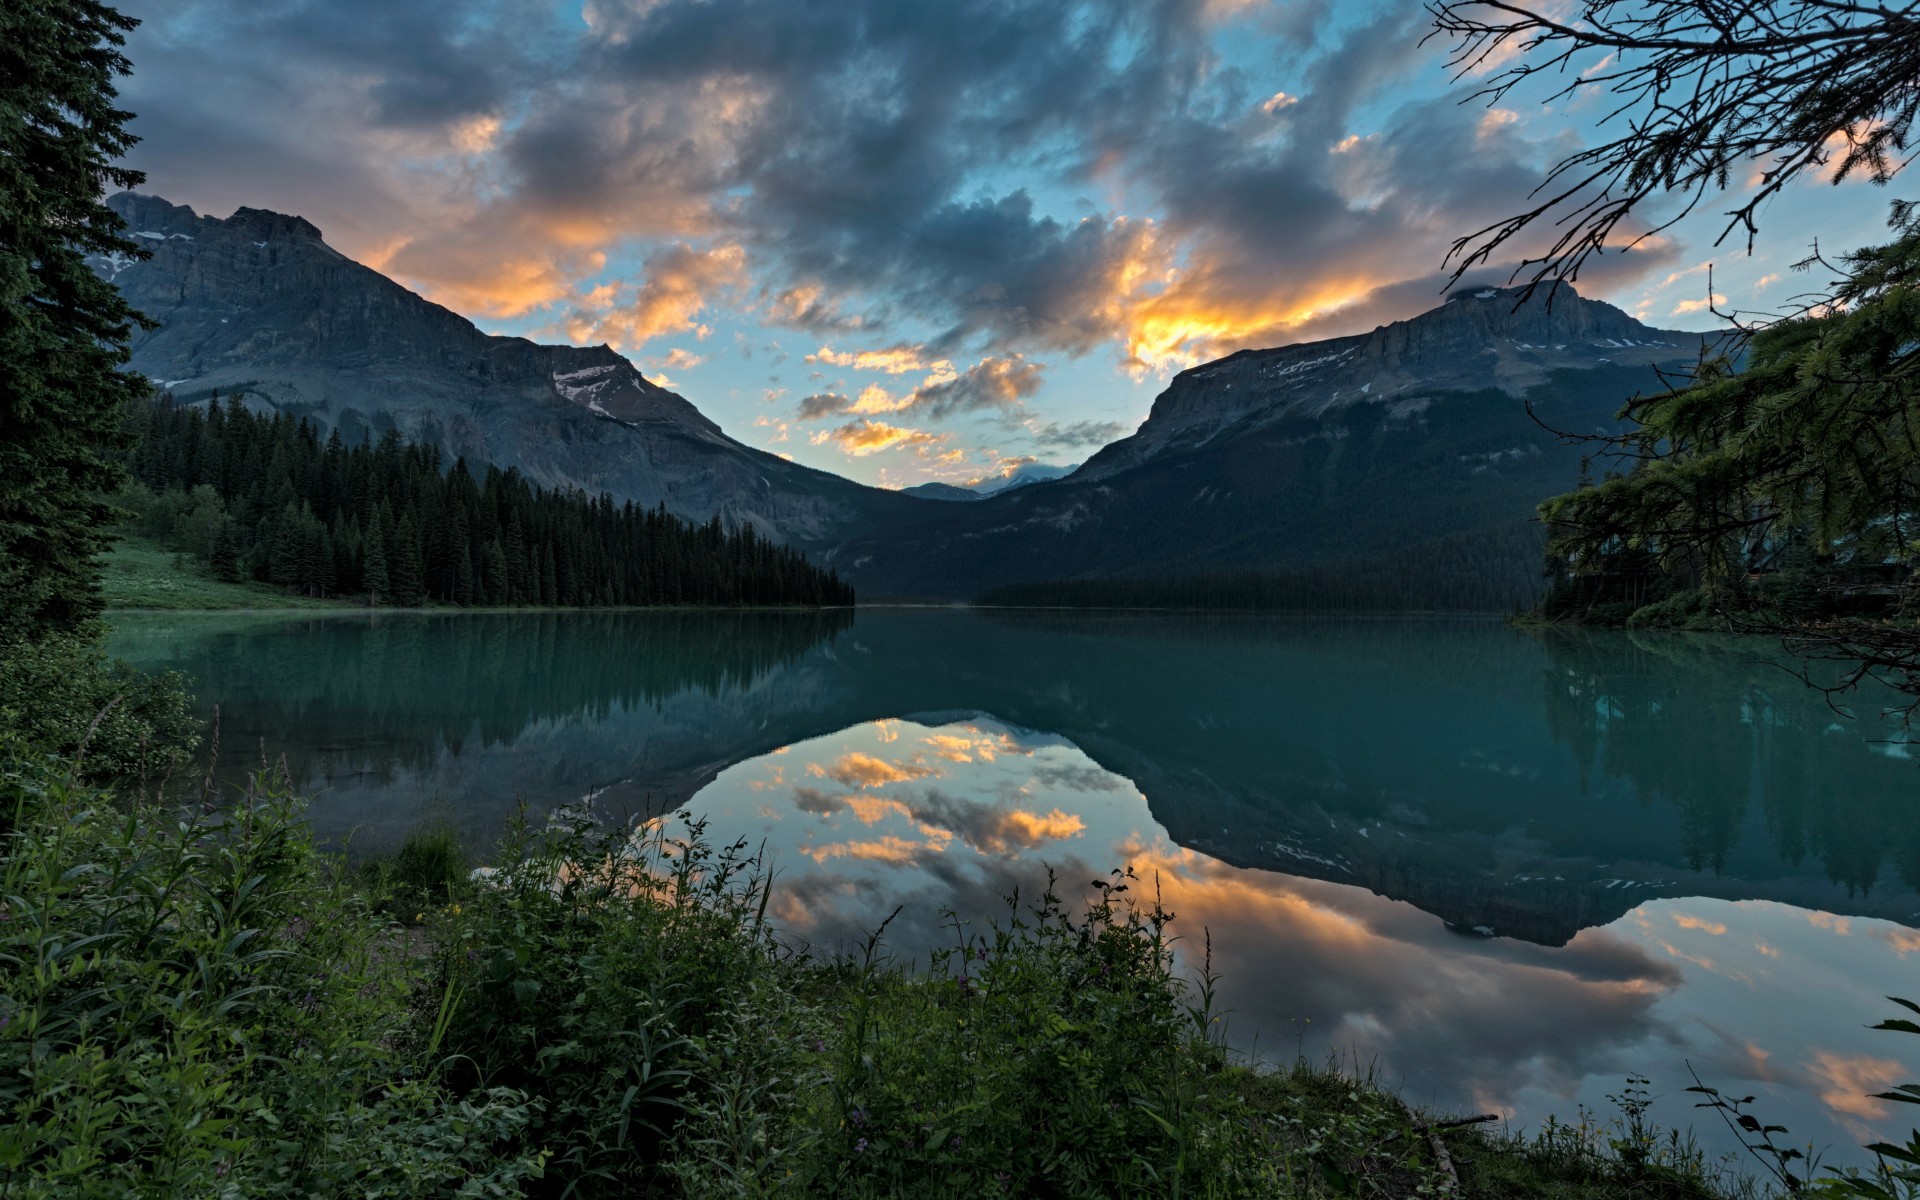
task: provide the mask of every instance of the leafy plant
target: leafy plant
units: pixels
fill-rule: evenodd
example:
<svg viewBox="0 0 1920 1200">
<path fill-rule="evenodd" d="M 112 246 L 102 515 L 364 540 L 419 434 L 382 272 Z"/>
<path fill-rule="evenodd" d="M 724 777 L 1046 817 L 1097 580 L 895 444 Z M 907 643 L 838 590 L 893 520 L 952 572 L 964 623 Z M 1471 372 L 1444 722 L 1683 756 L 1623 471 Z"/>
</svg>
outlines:
<svg viewBox="0 0 1920 1200">
<path fill-rule="evenodd" d="M 329 860 L 315 852 L 298 803 L 263 779 L 229 805 L 183 808 L 128 799 L 75 782 L 70 763 L 36 755 L 14 738 L 0 747 L 0 1098 L 0 1194 L 47 1197 L 335 1195 L 344 1180 L 377 1196 L 507 1195 L 541 1170 L 540 1155 L 521 1150 L 517 1140 L 538 1106 L 515 1092 L 453 1097 L 408 1081 L 392 1050 L 407 1041 L 412 969 L 388 922 L 376 917 Z M 466 1191 L 475 1179 L 499 1184 L 493 1192 Z"/>
<path fill-rule="evenodd" d="M 12 729 L 28 743 L 71 759 L 71 768 L 83 778 L 102 781 L 156 781 L 184 765 L 198 740 L 198 728 L 182 678 L 177 673 L 145 674 L 123 662 L 110 660 L 99 645 L 98 630 L 91 628 L 78 635 L 51 635 L 34 641 L 0 644 L 0 729 Z"/>
</svg>

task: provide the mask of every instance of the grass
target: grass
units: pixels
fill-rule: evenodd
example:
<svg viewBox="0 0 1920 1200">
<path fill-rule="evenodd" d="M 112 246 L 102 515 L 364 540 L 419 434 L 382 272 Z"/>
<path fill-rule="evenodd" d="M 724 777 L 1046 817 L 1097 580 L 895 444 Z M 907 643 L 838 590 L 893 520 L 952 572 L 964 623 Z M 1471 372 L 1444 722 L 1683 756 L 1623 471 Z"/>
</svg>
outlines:
<svg viewBox="0 0 1920 1200">
<path fill-rule="evenodd" d="M 254 582 L 228 583 L 213 579 L 187 555 L 178 554 L 135 534 L 123 531 L 103 559 L 103 586 L 108 609 L 146 610 L 335 609 L 352 606 L 350 601 L 293 596 L 268 584 Z"/>
<path fill-rule="evenodd" d="M 514 827 L 480 872 L 445 825 L 424 826 L 389 857 L 353 870 L 314 848 L 295 798 L 261 779 L 242 797 L 144 800 L 74 784 L 63 764 L 0 739 L 0 1192 L 8 1196 L 726 1197 L 1223 1196 L 1746 1200 L 1764 1189 L 1644 1121 L 1644 1096 L 1628 1081 L 1615 1120 L 1551 1124 L 1537 1133 L 1431 1125 L 1386 1088 L 1325 1065 L 1255 1070 L 1220 1045 L 1209 973 L 1188 981 L 1174 974 L 1169 921 L 1148 886 L 1121 871 L 1077 894 L 1013 897 L 995 921 L 951 924 L 952 944 L 923 963 L 895 961 L 880 927 L 856 954 L 822 959 L 791 948 L 767 921 L 771 883 L 746 845 L 712 846 L 698 821 L 606 825 L 584 808 Z"/>
</svg>

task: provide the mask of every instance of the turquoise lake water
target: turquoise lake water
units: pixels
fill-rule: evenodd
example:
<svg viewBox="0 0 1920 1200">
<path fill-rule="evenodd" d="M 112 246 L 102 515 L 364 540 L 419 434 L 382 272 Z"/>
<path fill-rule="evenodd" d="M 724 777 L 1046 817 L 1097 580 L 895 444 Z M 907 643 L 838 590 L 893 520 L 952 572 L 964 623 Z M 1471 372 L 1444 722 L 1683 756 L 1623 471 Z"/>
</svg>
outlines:
<svg viewBox="0 0 1920 1200">
<path fill-rule="evenodd" d="M 1683 1091 L 1696 1073 L 1837 1161 L 1858 1161 L 1861 1140 L 1906 1134 L 1901 1113 L 1866 1094 L 1920 1077 L 1916 1040 L 1864 1028 L 1893 1013 L 1885 995 L 1920 996 L 1920 750 L 1883 695 L 1855 695 L 1836 708 L 1779 665 L 1766 642 L 1513 628 L 1492 621 L 1205 618 L 874 609 L 845 613 L 117 615 L 113 651 L 143 666 L 182 670 L 217 723 L 223 773 L 283 762 L 324 835 L 360 852 L 392 845 L 425 818 L 447 819 L 483 848 L 522 803 L 536 813 L 588 797 L 607 814 L 684 811 L 704 817 L 714 838 L 763 840 L 781 875 L 774 907 L 786 936 L 831 951 L 848 945 L 898 906 L 888 943 L 909 957 L 944 939 L 943 911 L 984 923 L 1055 871 L 1070 892 L 1122 865 L 1157 883 L 1192 955 L 1209 935 L 1234 1043 L 1269 1058 L 1336 1055 L 1427 1102 L 1535 1122 L 1586 1107 L 1606 1115 L 1629 1073 L 1651 1079 L 1657 1118 L 1731 1145 Z"/>
</svg>

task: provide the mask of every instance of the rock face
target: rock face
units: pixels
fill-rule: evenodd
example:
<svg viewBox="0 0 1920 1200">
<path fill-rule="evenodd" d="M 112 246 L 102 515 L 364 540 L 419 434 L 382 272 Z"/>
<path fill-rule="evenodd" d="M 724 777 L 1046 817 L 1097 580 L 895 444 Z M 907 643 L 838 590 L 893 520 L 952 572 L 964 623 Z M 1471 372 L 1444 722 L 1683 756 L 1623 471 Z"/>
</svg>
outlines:
<svg viewBox="0 0 1920 1200">
<path fill-rule="evenodd" d="M 1555 435 L 1617 431 L 1616 413 L 1627 397 L 1662 387 L 1661 370 L 1683 373 L 1698 360 L 1703 336 L 1651 329 L 1611 306 L 1562 290 L 1550 311 L 1540 299 L 1519 306 L 1513 289 L 1463 291 L 1435 310 L 1363 335 L 1236 354 L 1174 377 L 1137 432 L 1106 447 L 1071 475 L 948 508 L 921 525 L 880 538 L 855 534 L 837 547 L 831 560 L 870 592 L 961 598 L 1001 584 L 1030 581 L 1247 572 L 1314 577 L 1350 605 L 1505 608 L 1530 601 L 1539 584 L 1540 535 L 1532 520 L 1538 502 L 1575 485 L 1585 447 Z M 1349 581 L 1398 574 L 1395 590 L 1370 599 L 1353 595 Z M 1451 576 L 1446 595 L 1424 593 L 1425 581 Z M 1458 586 L 1473 579 L 1494 581 L 1492 589 Z"/>
<path fill-rule="evenodd" d="M 152 259 L 96 258 L 92 264 L 160 327 L 135 337 L 132 365 L 187 403 L 240 394 L 248 404 L 295 413 L 351 441 L 395 429 L 474 462 L 514 467 L 542 486 L 600 491 L 702 522 L 718 513 L 731 523 L 747 522 L 779 540 L 802 543 L 912 518 L 929 504 L 794 464 L 732 440 L 684 398 L 645 379 L 630 362 L 606 346 L 579 348 L 492 335 L 327 246 L 319 230 L 300 217 L 243 207 L 222 221 L 150 196 L 122 192 L 108 200 Z"/>
<path fill-rule="evenodd" d="M 1317 418 L 1360 404 L 1380 405 L 1391 418 L 1416 414 L 1437 393 L 1497 389 L 1517 396 L 1548 382 L 1555 372 L 1658 365 L 1681 368 L 1696 360 L 1701 335 L 1653 329 L 1611 305 L 1583 298 L 1564 286 L 1549 306 L 1544 292 L 1522 303 L 1519 289 L 1467 289 L 1453 293 L 1442 307 L 1366 334 L 1265 350 L 1249 350 L 1181 372 L 1157 401 L 1137 433 L 1103 448 L 1073 476 L 1083 481 L 1110 477 L 1160 454 L 1199 447 L 1232 427 L 1243 433 L 1262 425 L 1306 417 Z"/>
</svg>

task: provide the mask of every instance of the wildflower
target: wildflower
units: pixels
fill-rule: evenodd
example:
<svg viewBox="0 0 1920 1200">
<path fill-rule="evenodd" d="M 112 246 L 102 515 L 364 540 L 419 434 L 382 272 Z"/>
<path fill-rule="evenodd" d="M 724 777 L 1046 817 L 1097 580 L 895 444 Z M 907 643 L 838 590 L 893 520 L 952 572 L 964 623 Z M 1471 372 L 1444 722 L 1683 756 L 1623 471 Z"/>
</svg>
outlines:
<svg viewBox="0 0 1920 1200">
<path fill-rule="evenodd" d="M 868 1142 L 866 1138 L 862 1137 L 857 1140 L 854 1147 L 856 1153 L 864 1153 L 868 1146 Z"/>
<path fill-rule="evenodd" d="M 857 1127 L 863 1127 L 866 1121 L 866 1115 L 863 1110 L 856 1108 L 850 1111 L 850 1122 Z"/>
<path fill-rule="evenodd" d="M 827 1048 L 824 1040 L 816 1039 L 812 1045 L 812 1050 L 816 1053 L 824 1052 Z"/>
</svg>

